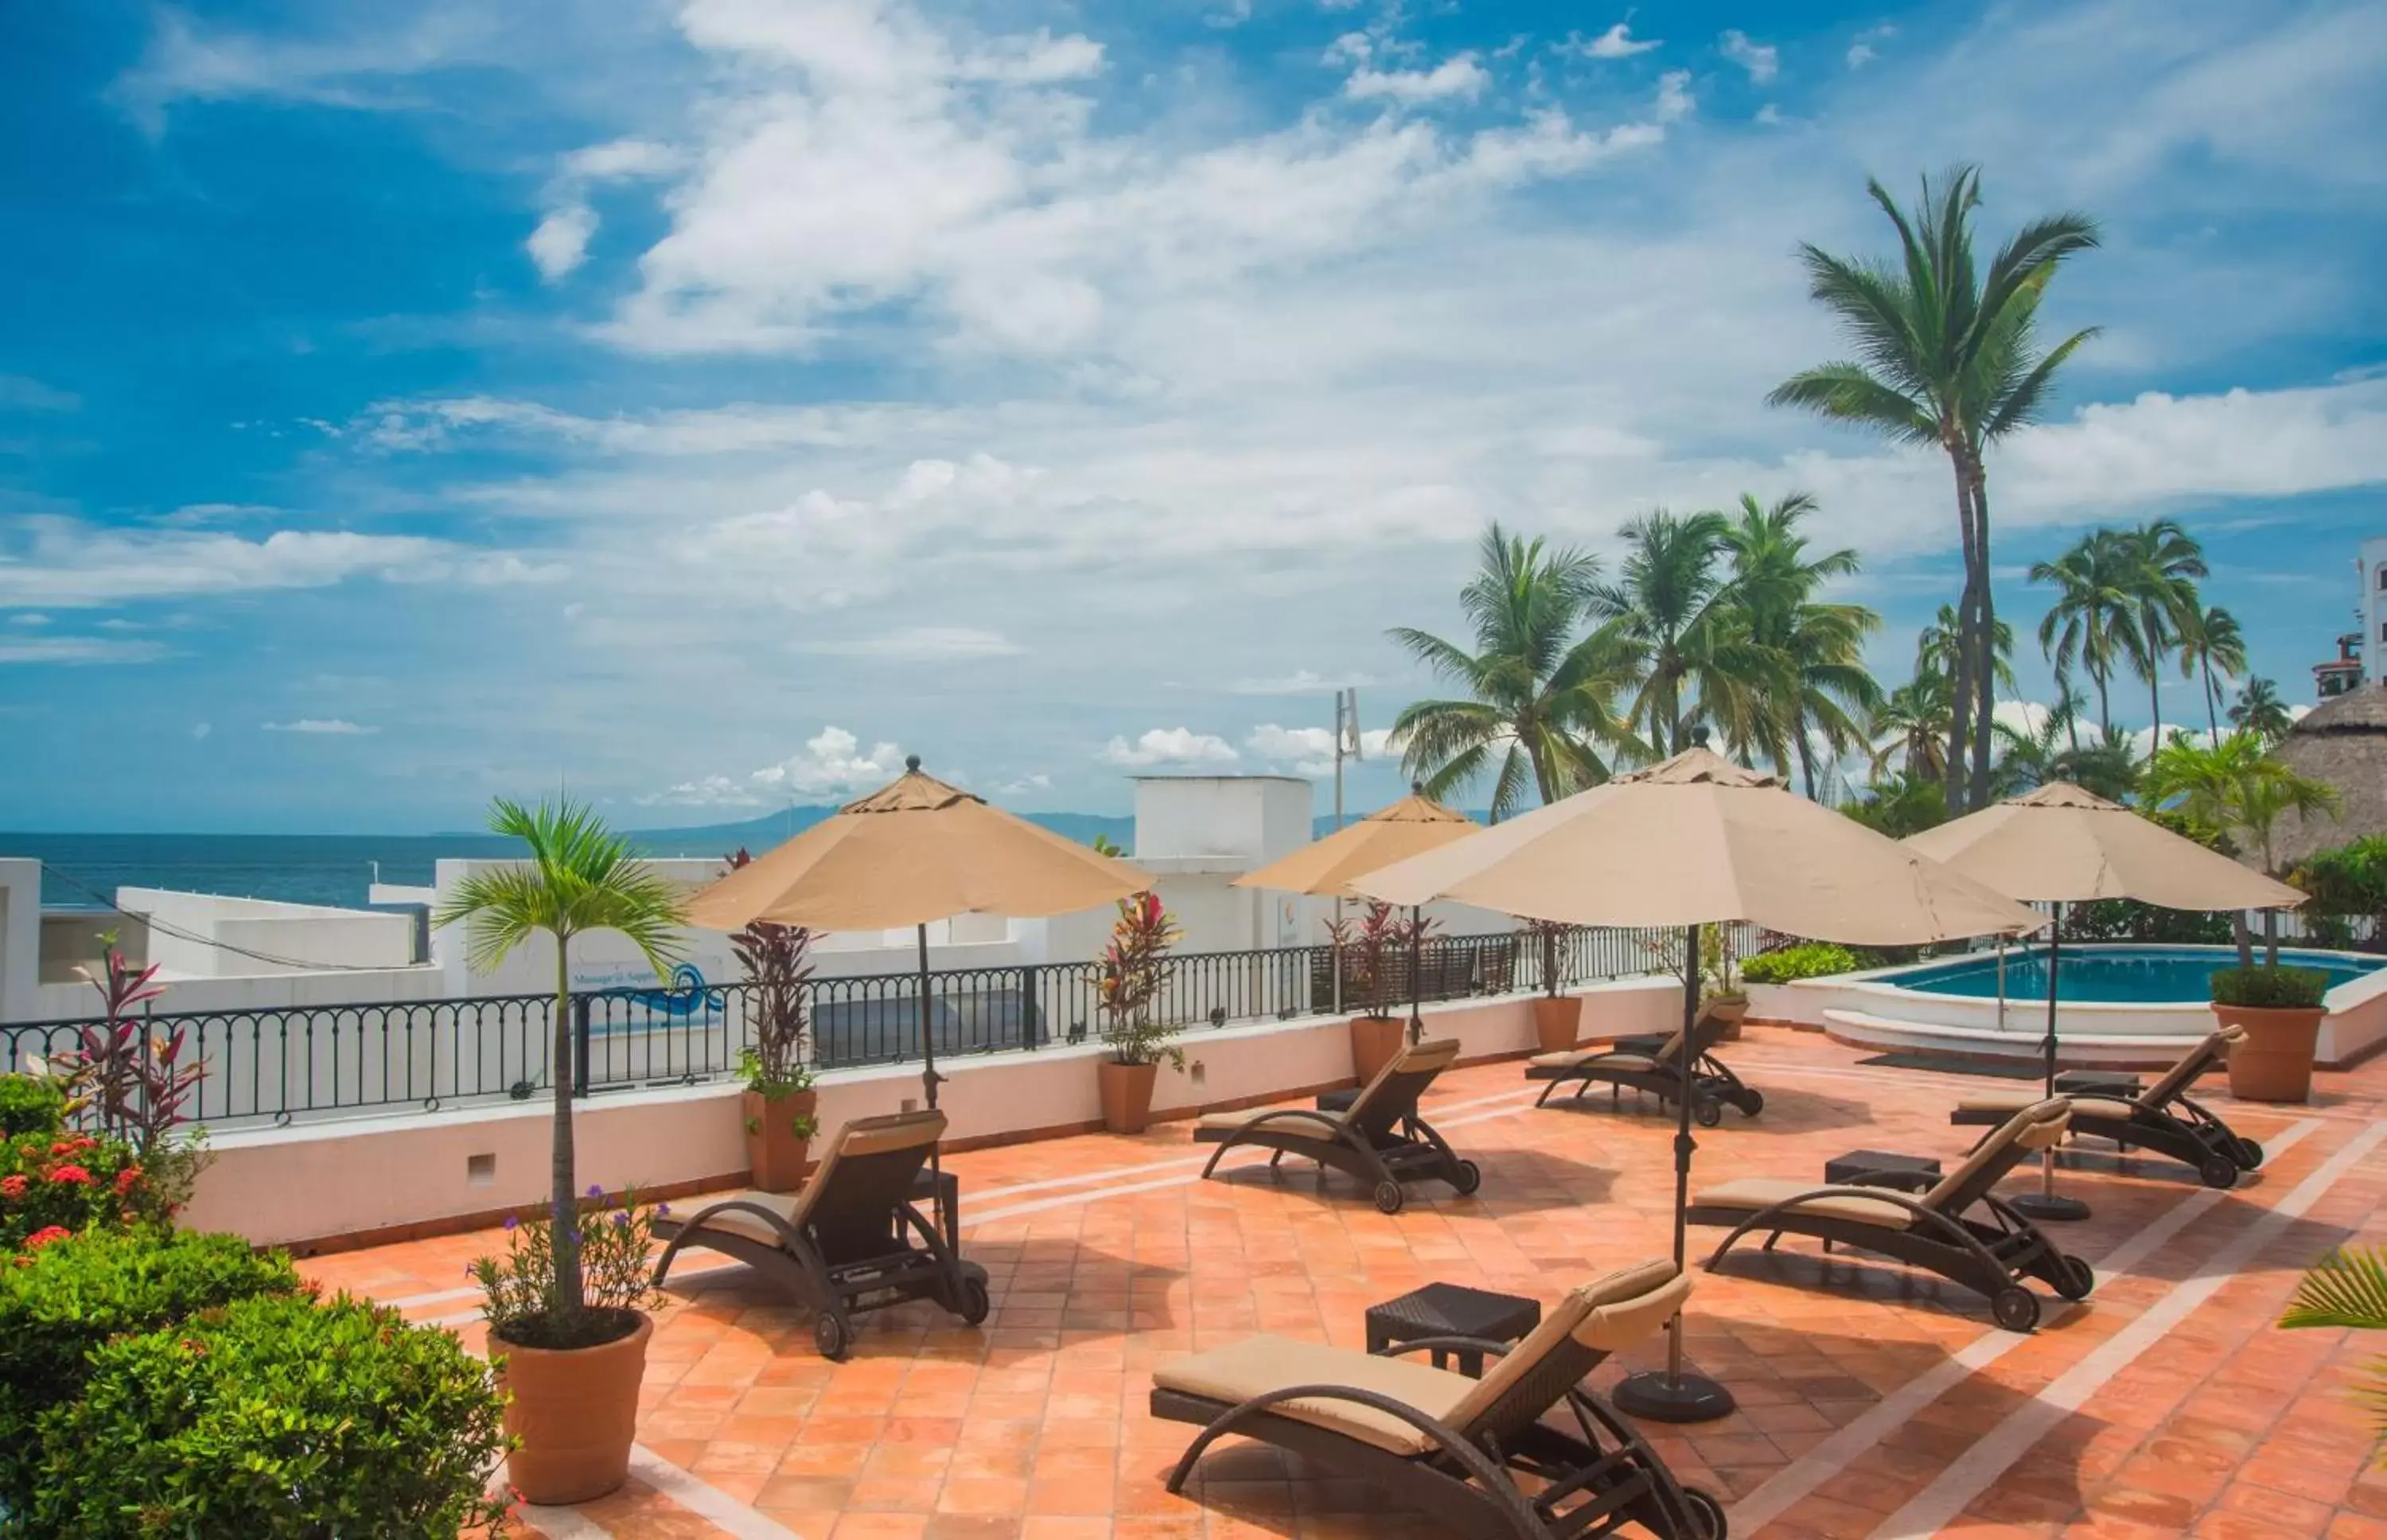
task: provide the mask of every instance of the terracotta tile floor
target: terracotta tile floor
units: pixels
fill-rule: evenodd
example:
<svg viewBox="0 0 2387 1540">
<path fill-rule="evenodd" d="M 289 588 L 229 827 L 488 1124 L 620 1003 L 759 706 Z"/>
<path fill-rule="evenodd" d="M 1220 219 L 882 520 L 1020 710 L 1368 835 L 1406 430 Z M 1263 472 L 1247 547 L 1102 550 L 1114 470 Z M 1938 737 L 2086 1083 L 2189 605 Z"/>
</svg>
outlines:
<svg viewBox="0 0 2387 1540">
<path fill-rule="evenodd" d="M 868 1317 L 855 1355 L 839 1366 L 815 1357 L 807 1320 L 734 1266 L 676 1281 L 652 1342 L 636 1480 L 621 1494 L 571 1513 L 526 1513 L 524 1527 L 561 1540 L 592 1536 L 802 1536 L 805 1540 L 1084 1540 L 1117 1537 L 1425 1535 L 1358 1485 L 1232 1438 L 1212 1453 L 1186 1497 L 1167 1495 L 1162 1477 L 1194 1431 L 1147 1416 L 1148 1370 L 1170 1357 L 1266 1331 L 1359 1346 L 1364 1306 L 1437 1279 L 1542 1296 L 1669 1249 L 1671 1125 L 1654 1106 L 1533 1111 L 1517 1065 L 1500 1063 L 1446 1076 L 1426 1112 L 1485 1176 L 1472 1200 L 1425 1185 L 1391 1218 L 1344 1179 L 1247 1167 L 1203 1183 L 1184 1124 L 1136 1138 L 1086 1137 L 957 1155 L 967 1254 L 991 1270 L 994 1316 L 975 1331 L 924 1305 Z M 2338 1243 L 2386 1239 L 2385 1064 L 2321 1079 L 2308 1108 L 2237 1105 L 2209 1079 L 2213 1105 L 2278 1156 L 2230 1193 L 2207 1193 L 2183 1168 L 2150 1157 L 2068 1156 L 2064 1181 L 2095 1214 L 2061 1232 L 2101 1273 L 2097 1294 L 2022 1338 L 1994 1329 L 1979 1299 L 1889 1263 L 1827 1256 L 1802 1240 L 1700 1273 L 1688 1319 L 1691 1357 L 1739 1399 L 1728 1420 L 1655 1434 L 1677 1473 L 1734 1503 L 1736 1535 L 2387 1536 L 2387 1473 L 2371 1473 L 2366 1418 L 2348 1392 L 2379 1342 L 2272 1327 L 2300 1269 Z M 1860 1054 L 1812 1037 L 1753 1029 L 1729 1056 L 1768 1097 L 1762 1116 L 1700 1133 L 1695 1185 L 1744 1174 L 1818 1178 L 1827 1157 L 1861 1146 L 1956 1155 L 1969 1140 L 1945 1119 L 1955 1095 L 1990 1081 L 1857 1065 Z M 495 1238 L 477 1234 L 326 1256 L 307 1270 L 479 1339 L 462 1265 Z M 1595 1380 L 1659 1359 L 1654 1342 Z M 1693 1230 L 1694 1258 L 1720 1234 Z"/>
</svg>

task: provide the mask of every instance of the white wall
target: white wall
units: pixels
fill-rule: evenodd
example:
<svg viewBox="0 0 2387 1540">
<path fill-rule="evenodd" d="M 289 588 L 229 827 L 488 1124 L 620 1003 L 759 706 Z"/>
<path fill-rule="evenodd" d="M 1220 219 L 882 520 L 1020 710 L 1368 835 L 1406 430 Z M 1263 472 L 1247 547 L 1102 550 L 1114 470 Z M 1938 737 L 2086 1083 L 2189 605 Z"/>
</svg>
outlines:
<svg viewBox="0 0 2387 1540">
<path fill-rule="evenodd" d="M 1201 857 L 1237 857 L 1251 870 L 1308 843 L 1313 789 L 1309 782 L 1290 777 L 1253 776 L 1146 776 L 1135 780 L 1135 839 L 1130 860 Z"/>
<path fill-rule="evenodd" d="M 202 978 L 266 977 L 319 970 L 406 967 L 414 963 L 415 923 L 411 915 L 127 887 L 118 890 L 117 907 L 149 923 L 147 958 L 168 978 Z"/>
<path fill-rule="evenodd" d="M 30 858 L 0 857 L 0 1021 L 39 1019 L 36 994 L 39 979 L 41 863 Z"/>
</svg>

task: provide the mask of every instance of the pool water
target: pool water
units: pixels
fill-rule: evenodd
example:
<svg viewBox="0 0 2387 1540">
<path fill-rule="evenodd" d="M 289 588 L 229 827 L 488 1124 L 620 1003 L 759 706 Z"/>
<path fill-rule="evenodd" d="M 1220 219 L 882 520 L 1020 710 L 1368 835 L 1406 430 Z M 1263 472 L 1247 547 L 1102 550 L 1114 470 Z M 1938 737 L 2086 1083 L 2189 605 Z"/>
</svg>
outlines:
<svg viewBox="0 0 2387 1540">
<path fill-rule="evenodd" d="M 2236 953 L 2229 948 L 2089 945 L 2065 948 L 2061 953 L 2058 998 L 2065 1001 L 2115 1003 L 2204 1003 L 2210 999 L 2209 977 L 2216 969 L 2236 966 Z M 1998 991 L 1998 966 L 1994 952 L 1880 977 L 1876 981 L 1911 991 L 1994 999 Z M 2387 967 L 2387 960 L 2355 960 L 2336 954 L 2281 949 L 2279 959 L 2282 965 L 2317 969 L 2328 975 L 2332 989 Z M 2045 951 L 2008 950 L 2004 973 L 2008 999 L 2045 999 L 2048 984 Z"/>
</svg>

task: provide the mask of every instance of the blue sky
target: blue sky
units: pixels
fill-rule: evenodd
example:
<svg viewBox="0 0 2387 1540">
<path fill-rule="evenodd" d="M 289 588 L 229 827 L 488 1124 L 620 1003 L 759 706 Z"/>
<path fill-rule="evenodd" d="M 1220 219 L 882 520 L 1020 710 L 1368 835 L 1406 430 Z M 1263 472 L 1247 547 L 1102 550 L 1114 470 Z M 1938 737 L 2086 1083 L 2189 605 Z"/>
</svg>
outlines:
<svg viewBox="0 0 2387 1540">
<path fill-rule="evenodd" d="M 1800 290 L 1796 243 L 1877 251 L 1887 233 L 1862 188 L 1968 158 L 1987 168 L 1986 234 L 2052 207 L 2093 210 L 2107 244 L 2058 280 L 2051 322 L 2101 325 L 2051 418 L 1992 463 L 2002 608 L 2028 627 L 2045 603 L 2023 574 L 2090 524 L 2172 513 L 2201 536 L 2263 672 L 2298 700 L 2350 608 L 2353 541 L 2387 529 L 2387 300 L 2381 297 L 2387 11 L 2374 6 L 2088 0 L 1989 6 L 1390 5 L 1223 0 L 1092 7 L 1040 0 L 140 6 L 0 10 L 0 129 L 15 145 L 0 183 L 0 827 L 407 830 L 468 824 L 489 794 L 571 784 L 630 824 L 697 823 L 845 795 L 910 751 L 1018 806 L 1119 810 L 1133 770 L 1295 770 L 1316 760 L 1332 682 L 1357 679 L 1374 726 L 1424 685 L 1382 637 L 1393 624 L 1456 631 L 1455 592 L 1487 518 L 1606 550 L 1633 513 L 1806 488 L 1823 499 L 1822 533 L 1869 558 L 1850 589 L 1888 617 L 1876 663 L 1901 677 L 1915 625 L 1955 589 L 1945 469 L 1762 406 L 1773 383 L 1837 349 Z M 1371 764 L 1358 800 L 1382 800 L 1394 773 Z"/>
</svg>

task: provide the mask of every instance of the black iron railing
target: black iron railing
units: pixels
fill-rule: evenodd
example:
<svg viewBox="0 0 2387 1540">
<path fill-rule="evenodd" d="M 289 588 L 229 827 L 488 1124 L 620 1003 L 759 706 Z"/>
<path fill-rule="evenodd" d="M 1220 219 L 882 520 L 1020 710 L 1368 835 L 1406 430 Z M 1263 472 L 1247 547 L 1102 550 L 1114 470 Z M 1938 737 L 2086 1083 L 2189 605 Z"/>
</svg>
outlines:
<svg viewBox="0 0 2387 1540">
<path fill-rule="evenodd" d="M 542 994 L 153 1015 L 152 1030 L 183 1032 L 185 1059 L 205 1064 L 192 1117 L 217 1128 L 311 1117 L 528 1098 L 552 1088 L 554 998 Z M 686 973 L 680 988 L 601 990 L 574 996 L 570 1022 L 576 1095 L 705 1080 L 731 1073 L 752 1037 L 750 985 L 705 983 Z M 928 977 L 929 1029 L 939 1057 L 959 1057 L 1088 1041 L 1101 1032 L 1095 962 L 933 970 Z M 1324 945 L 1178 955 L 1169 960 L 1154 1015 L 1194 1030 L 1334 1010 L 1336 951 Z M 813 1062 L 822 1069 L 915 1062 L 921 1057 L 920 975 L 908 972 L 813 979 L 804 993 Z M 1419 949 L 1414 994 L 1430 1002 L 1545 988 L 1546 950 L 1540 939 L 1520 933 L 1436 938 Z M 1560 988 L 1665 967 L 1668 930 L 1605 928 L 1567 932 L 1555 948 Z M 90 1018 L 0 1025 L 0 1071 L 73 1051 Z M 1412 996 L 1409 955 L 1403 950 L 1384 958 L 1387 1000 L 1405 1004 Z M 1365 1004 L 1365 981 L 1346 952 L 1340 1004 L 1354 1012 Z"/>
</svg>

